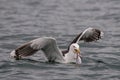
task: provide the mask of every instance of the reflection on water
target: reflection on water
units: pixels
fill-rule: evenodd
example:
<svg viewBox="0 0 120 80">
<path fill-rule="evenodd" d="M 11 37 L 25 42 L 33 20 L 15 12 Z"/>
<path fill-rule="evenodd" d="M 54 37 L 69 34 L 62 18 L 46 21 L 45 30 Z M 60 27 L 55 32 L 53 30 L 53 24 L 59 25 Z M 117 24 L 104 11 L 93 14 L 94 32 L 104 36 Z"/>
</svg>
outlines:
<svg viewBox="0 0 120 80">
<path fill-rule="evenodd" d="M 119 73 L 120 75 L 120 48 L 119 50 L 120 44 L 120 32 L 119 34 L 120 28 L 120 1 L 118 0 L 0 0 L 0 53 L 1 51 L 0 58 L 0 79 L 5 80 L 9 79 L 10 80 L 29 80 L 71 80 L 75 79 L 76 80 L 119 80 L 120 78 Z M 87 43 L 81 42 L 80 46 L 81 48 L 83 59 L 83 63 L 79 66 L 74 65 L 76 64 L 52 64 L 44 62 L 44 61 L 43 57 L 39 53 L 24 60 L 17 61 L 10 59 L 9 54 L 10 52 L 18 46 L 26 42 L 39 37 L 47 36 L 51 36 L 57 39 L 57 44 L 58 42 L 59 47 L 63 49 L 66 48 L 75 36 L 88 27 L 98 28 L 102 30 L 105 34 L 104 38 L 101 40 L 97 42 Z"/>
</svg>

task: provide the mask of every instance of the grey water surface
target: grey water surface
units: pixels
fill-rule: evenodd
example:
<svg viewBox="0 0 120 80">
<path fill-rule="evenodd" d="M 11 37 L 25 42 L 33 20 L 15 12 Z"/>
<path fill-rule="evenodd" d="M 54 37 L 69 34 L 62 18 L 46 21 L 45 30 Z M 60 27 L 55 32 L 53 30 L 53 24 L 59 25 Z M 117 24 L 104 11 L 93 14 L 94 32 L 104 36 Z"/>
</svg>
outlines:
<svg viewBox="0 0 120 80">
<path fill-rule="evenodd" d="M 0 0 L 0 80 L 120 80 L 120 0 Z M 22 60 L 17 61 L 10 58 L 9 53 L 14 49 L 24 43 L 33 39 L 46 36 L 56 38 L 57 43 L 60 48 L 62 49 L 66 49 L 69 44 L 75 36 L 84 30 L 89 27 L 98 28 L 104 32 L 104 37 L 100 40 L 96 42 L 88 43 L 81 42 L 80 45 L 81 52 L 82 56 L 82 63 L 81 65 L 69 64 L 59 64 L 55 63 L 55 64 L 45 62 L 44 58 L 43 58 L 42 54 L 38 53 L 32 56 L 26 58 Z"/>
</svg>

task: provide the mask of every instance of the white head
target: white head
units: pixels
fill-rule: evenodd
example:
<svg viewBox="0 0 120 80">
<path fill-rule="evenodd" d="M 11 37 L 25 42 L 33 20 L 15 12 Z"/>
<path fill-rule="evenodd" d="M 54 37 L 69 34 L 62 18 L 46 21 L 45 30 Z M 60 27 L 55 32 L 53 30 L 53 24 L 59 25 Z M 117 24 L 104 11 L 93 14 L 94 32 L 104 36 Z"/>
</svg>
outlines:
<svg viewBox="0 0 120 80">
<path fill-rule="evenodd" d="M 69 51 L 76 55 L 75 57 L 77 65 L 78 64 L 82 63 L 81 62 L 81 58 L 79 45 L 77 43 L 73 43 L 73 45 L 72 43 L 69 50 L 71 50 Z"/>
</svg>

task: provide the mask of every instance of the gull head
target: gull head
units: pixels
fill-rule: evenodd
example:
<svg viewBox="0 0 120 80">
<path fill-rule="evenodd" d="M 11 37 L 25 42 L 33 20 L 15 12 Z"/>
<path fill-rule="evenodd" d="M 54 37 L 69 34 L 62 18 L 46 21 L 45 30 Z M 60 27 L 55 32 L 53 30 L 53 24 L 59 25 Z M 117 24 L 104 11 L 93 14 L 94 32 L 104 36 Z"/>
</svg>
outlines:
<svg viewBox="0 0 120 80">
<path fill-rule="evenodd" d="M 74 57 L 76 61 L 76 64 L 81 64 L 81 59 L 80 48 L 78 44 L 77 43 L 73 43 L 72 45 L 71 43 L 70 50 L 74 55 L 75 53 L 75 57 Z"/>
</svg>

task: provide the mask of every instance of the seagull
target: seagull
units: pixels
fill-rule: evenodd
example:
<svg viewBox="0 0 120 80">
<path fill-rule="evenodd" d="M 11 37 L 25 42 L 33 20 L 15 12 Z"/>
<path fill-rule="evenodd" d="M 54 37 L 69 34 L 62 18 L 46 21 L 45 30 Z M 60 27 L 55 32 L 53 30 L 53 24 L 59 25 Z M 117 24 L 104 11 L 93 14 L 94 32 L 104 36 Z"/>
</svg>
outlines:
<svg viewBox="0 0 120 80">
<path fill-rule="evenodd" d="M 27 42 L 24 44 L 20 46 L 14 50 L 10 53 L 10 56 L 17 60 L 19 60 L 24 57 L 30 56 L 34 54 L 38 51 L 42 51 L 44 53 L 45 57 L 46 58 L 48 62 L 52 62 L 67 63 L 73 63 L 80 64 L 82 63 L 80 50 L 79 43 L 80 41 L 89 42 L 96 41 L 100 39 L 101 39 L 102 35 L 103 37 L 103 32 L 98 29 L 92 28 L 90 27 L 86 29 L 75 37 L 66 50 L 63 50 L 59 49 L 59 47 L 57 45 L 56 39 L 52 37 L 44 37 L 35 39 L 31 41 Z"/>
</svg>

